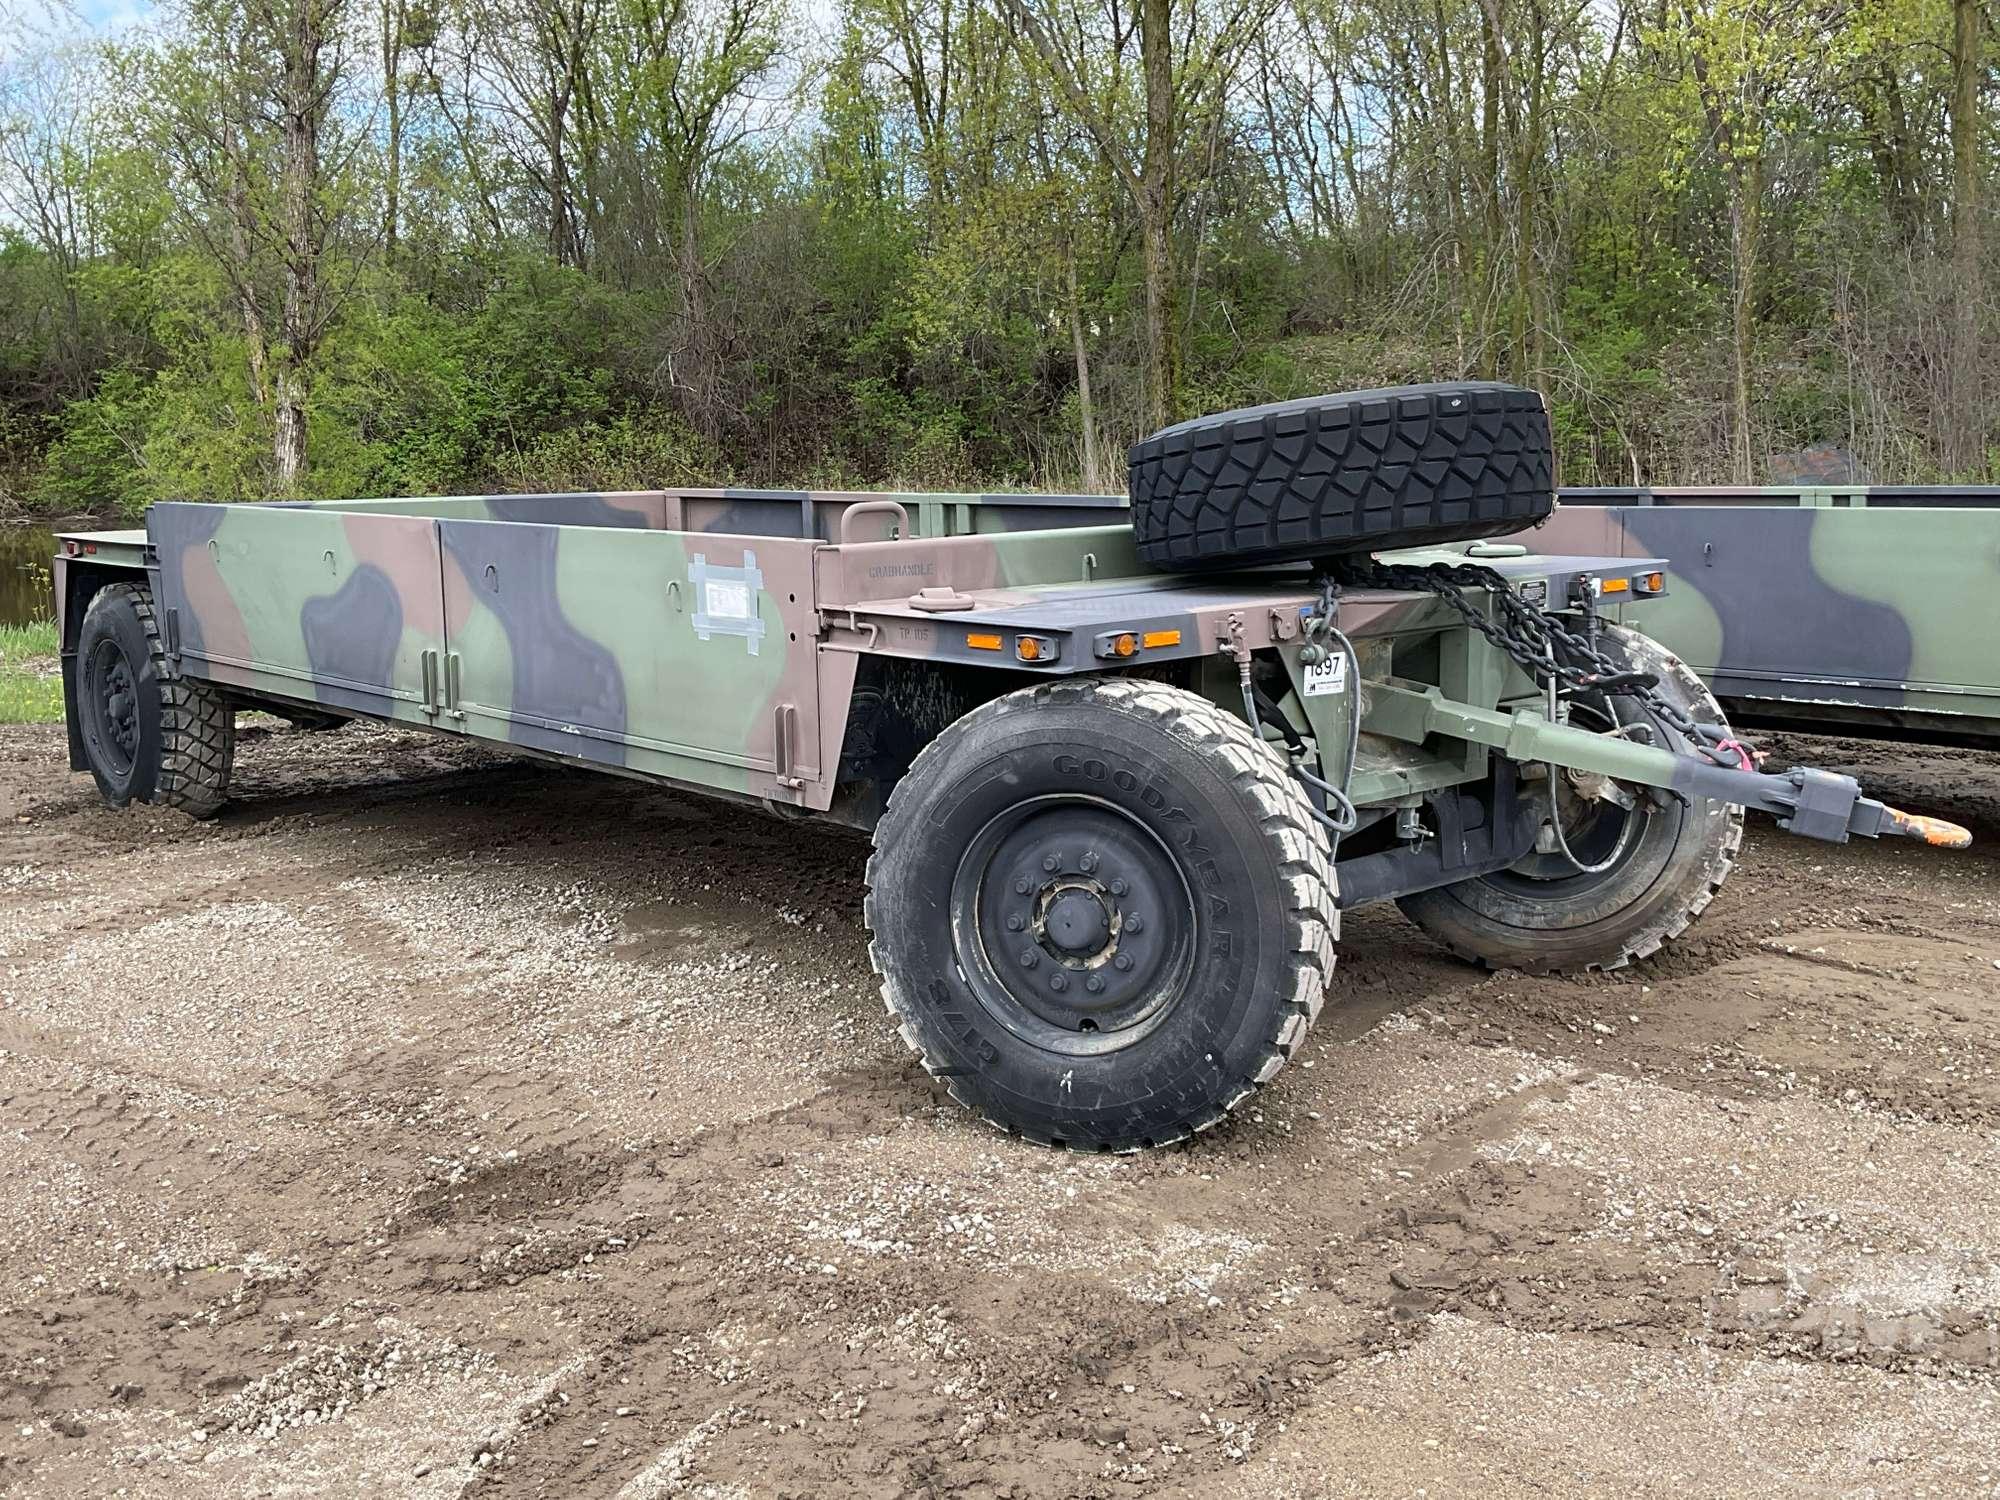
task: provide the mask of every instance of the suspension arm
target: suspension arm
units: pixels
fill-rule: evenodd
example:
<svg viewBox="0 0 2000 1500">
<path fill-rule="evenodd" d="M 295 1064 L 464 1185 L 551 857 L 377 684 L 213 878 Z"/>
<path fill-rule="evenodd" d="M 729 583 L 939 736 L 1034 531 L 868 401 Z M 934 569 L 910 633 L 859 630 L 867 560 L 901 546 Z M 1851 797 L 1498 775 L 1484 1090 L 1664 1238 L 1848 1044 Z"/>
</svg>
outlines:
<svg viewBox="0 0 2000 1500">
<path fill-rule="evenodd" d="M 1715 799 L 1771 813 L 1784 831 L 1839 844 L 1852 837 L 1905 836 L 1946 848 L 1964 848 L 1972 841 L 1968 830 L 1943 820 L 1905 813 L 1863 795 L 1855 778 L 1807 767 L 1771 774 L 1723 767 L 1693 754 L 1556 724 L 1534 711 L 1490 711 L 1448 699 L 1435 687 L 1371 680 L 1364 686 L 1363 730 L 1415 745 L 1433 734 L 1483 745 L 1517 762 L 1540 762 L 1697 798 Z"/>
</svg>

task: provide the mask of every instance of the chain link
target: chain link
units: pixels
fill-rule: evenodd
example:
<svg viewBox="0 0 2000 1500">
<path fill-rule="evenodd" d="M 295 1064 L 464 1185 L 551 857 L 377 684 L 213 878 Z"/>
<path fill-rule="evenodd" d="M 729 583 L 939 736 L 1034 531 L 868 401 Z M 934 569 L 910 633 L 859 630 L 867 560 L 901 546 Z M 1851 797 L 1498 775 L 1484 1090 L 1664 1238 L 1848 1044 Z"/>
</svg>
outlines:
<svg viewBox="0 0 2000 1500">
<path fill-rule="evenodd" d="M 1473 564 L 1390 564 L 1359 557 L 1335 560 L 1320 577 L 1322 610 L 1335 602 L 1339 586 L 1432 592 L 1546 690 L 1552 682 L 1559 693 L 1595 693 L 1630 696 L 1675 730 L 1692 747 L 1716 763 L 1736 767 L 1740 762 L 1723 752 L 1737 751 L 1747 769 L 1754 753 L 1718 726 L 1701 723 L 1659 692 L 1656 674 L 1628 670 L 1599 649 L 1589 634 L 1572 629 L 1560 616 L 1527 602 L 1496 570 Z M 1491 617 L 1466 595 L 1472 590 L 1484 591 L 1495 601 L 1497 617 Z"/>
</svg>

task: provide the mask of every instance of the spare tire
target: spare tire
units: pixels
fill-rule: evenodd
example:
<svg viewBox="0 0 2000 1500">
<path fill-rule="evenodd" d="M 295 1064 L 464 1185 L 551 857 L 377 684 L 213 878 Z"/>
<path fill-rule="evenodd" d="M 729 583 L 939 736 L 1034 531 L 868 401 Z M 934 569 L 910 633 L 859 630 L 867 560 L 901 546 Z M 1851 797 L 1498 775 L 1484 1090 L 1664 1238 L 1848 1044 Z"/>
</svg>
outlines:
<svg viewBox="0 0 2000 1500">
<path fill-rule="evenodd" d="M 1191 420 L 1155 434 L 1129 449 L 1128 483 L 1139 557 L 1157 568 L 1189 569 L 1269 563 L 1477 539 L 1523 529 L 1549 516 L 1554 506 L 1554 466 L 1548 409 L 1538 392 L 1493 382 L 1456 382 L 1354 392 L 1278 403 Z"/>
</svg>

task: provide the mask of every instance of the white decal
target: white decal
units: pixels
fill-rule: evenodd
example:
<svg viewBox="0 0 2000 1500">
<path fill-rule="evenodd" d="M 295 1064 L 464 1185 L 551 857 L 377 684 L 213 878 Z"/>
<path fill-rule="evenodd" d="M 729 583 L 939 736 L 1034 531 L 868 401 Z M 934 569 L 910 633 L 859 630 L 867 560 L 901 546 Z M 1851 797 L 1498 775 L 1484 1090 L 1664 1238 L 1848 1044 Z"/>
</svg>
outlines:
<svg viewBox="0 0 2000 1500">
<path fill-rule="evenodd" d="M 746 620 L 754 617 L 750 592 L 746 582 L 737 579 L 712 578 L 705 580 L 703 614 L 720 619 Z"/>
<path fill-rule="evenodd" d="M 1346 690 L 1347 658 L 1343 652 L 1332 652 L 1320 662 L 1305 664 L 1303 679 L 1304 696 L 1338 695 Z"/>
</svg>

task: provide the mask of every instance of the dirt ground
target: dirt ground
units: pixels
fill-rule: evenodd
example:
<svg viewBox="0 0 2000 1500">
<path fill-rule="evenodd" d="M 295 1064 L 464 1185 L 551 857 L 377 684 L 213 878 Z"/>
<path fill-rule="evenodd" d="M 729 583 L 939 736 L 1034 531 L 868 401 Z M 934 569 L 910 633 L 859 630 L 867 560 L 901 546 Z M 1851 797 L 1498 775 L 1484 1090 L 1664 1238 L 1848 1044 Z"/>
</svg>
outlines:
<svg viewBox="0 0 2000 1500">
<path fill-rule="evenodd" d="M 1092 1496 L 2000 1494 L 2000 756 L 1796 739 L 1783 748 L 1861 772 L 1887 798 L 1975 823 L 1985 842 L 1969 853 L 1800 843 L 1755 822 L 1738 874 L 1670 954 L 1623 975 L 1568 982 L 1482 975 L 1437 952 L 1391 908 L 1351 913 L 1333 1003 L 1298 1061 L 1232 1123 L 1188 1146 L 1130 1158 L 1074 1158 L 1011 1142 L 936 1099 L 882 1015 L 859 922 L 864 846 L 847 835 L 381 729 L 246 734 L 236 804 L 214 824 L 103 808 L 50 727 L 0 730 L 0 1492 L 34 1495 Z"/>
</svg>

